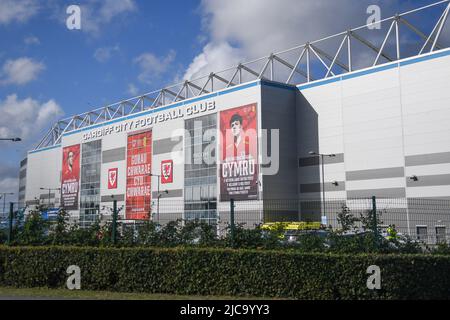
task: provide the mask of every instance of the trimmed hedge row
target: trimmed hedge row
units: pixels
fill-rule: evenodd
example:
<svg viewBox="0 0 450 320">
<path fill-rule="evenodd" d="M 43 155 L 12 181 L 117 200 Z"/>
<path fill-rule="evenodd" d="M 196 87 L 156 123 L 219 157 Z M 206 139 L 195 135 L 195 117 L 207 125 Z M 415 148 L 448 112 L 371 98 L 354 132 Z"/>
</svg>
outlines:
<svg viewBox="0 0 450 320">
<path fill-rule="evenodd" d="M 450 295 L 450 257 L 435 255 L 389 255 L 361 254 L 355 255 L 313 254 L 273 251 L 187 248 L 112 248 L 70 247 L 10 247 L 0 246 L 0 286 L 29 287 L 65 287 L 67 278 L 66 270 L 69 265 L 78 265 L 81 269 L 81 289 L 178 294 L 183 295 L 230 295 L 311 299 L 448 299 Z M 366 284 L 368 276 L 365 271 L 371 265 L 377 265 L 381 268 L 382 290 L 368 290 Z"/>
</svg>

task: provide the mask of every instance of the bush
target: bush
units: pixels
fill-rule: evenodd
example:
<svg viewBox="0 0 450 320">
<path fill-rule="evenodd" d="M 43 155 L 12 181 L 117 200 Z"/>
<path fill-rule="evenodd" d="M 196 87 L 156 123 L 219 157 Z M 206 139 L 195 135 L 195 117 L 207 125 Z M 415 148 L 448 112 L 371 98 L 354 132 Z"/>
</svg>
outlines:
<svg viewBox="0 0 450 320">
<path fill-rule="evenodd" d="M 48 222 L 43 219 L 39 211 L 31 211 L 27 217 L 24 224 L 23 229 L 17 235 L 14 239 L 16 243 L 20 244 L 35 245 L 39 245 L 46 244 L 48 239 Z"/>
<path fill-rule="evenodd" d="M 66 268 L 72 264 L 81 267 L 81 287 L 86 290 L 105 290 L 131 292 L 165 293 L 187 295 L 226 295 L 272 297 L 304 299 L 447 299 L 450 295 L 450 278 L 447 273 L 450 268 L 450 257 L 436 255 L 320 254 L 309 254 L 285 251 L 182 248 L 97 248 L 75 247 L 0 247 L 0 285 L 19 287 L 55 287 L 64 288 L 67 279 Z M 381 268 L 382 290 L 368 290 L 366 286 L 368 275 L 365 270 L 371 265 L 377 265 Z"/>
</svg>

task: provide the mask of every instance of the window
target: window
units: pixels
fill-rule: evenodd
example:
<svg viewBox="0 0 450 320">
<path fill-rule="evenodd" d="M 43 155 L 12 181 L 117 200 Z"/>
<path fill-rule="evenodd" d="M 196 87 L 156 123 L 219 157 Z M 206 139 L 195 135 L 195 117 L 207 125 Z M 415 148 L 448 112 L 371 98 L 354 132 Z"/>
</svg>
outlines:
<svg viewBox="0 0 450 320">
<path fill-rule="evenodd" d="M 82 226 L 89 225 L 97 219 L 99 213 L 100 201 L 100 182 L 101 160 L 101 140 L 94 141 L 82 144 L 81 165 L 81 175 L 80 198 L 80 222 Z"/>
<path fill-rule="evenodd" d="M 436 235 L 436 243 L 441 243 L 446 242 L 446 227 L 444 226 L 437 226 L 435 227 Z"/>
<path fill-rule="evenodd" d="M 211 143 L 217 143 L 214 135 L 217 128 L 216 114 L 213 114 L 192 119 L 186 120 L 185 125 L 186 131 L 190 134 L 185 137 L 185 200 L 185 220 L 198 220 L 213 224 L 217 224 L 217 196 L 216 192 L 217 174 L 217 170 L 215 150 L 210 147 Z"/>
<path fill-rule="evenodd" d="M 428 236 L 427 231 L 427 226 L 418 226 L 416 227 L 417 233 L 417 239 L 423 241 L 427 241 Z"/>
</svg>

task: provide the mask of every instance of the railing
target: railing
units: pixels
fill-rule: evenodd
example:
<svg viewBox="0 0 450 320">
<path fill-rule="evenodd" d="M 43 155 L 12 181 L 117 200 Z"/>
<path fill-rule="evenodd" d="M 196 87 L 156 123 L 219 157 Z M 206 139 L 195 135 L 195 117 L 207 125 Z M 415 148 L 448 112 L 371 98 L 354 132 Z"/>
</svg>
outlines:
<svg viewBox="0 0 450 320">
<path fill-rule="evenodd" d="M 234 201 L 234 219 L 231 218 L 230 202 L 218 202 L 198 201 L 197 211 L 192 209 L 187 202 L 167 198 L 160 201 L 159 209 L 153 206 L 147 220 L 162 225 L 178 220 L 182 222 L 197 220 L 216 227 L 218 234 L 223 234 L 233 219 L 235 224 L 241 224 L 246 228 L 253 228 L 258 225 L 270 222 L 292 222 L 296 221 L 317 222 L 333 230 L 342 230 L 346 221 L 354 220 L 351 230 L 359 232 L 364 231 L 364 219 L 372 214 L 375 206 L 377 215 L 377 223 L 381 233 L 385 232 L 387 227 L 395 225 L 395 229 L 402 235 L 431 244 L 442 242 L 450 243 L 450 200 L 440 199 L 404 198 L 376 198 L 374 203 L 373 198 L 343 199 L 329 199 L 324 203 L 319 199 L 270 199 L 250 201 Z M 89 215 L 77 214 L 70 217 L 69 222 L 84 228 L 88 227 L 97 221 L 101 223 L 112 222 L 112 211 L 99 209 L 98 213 Z M 118 221 L 122 224 L 138 226 L 145 220 L 127 220 L 124 209 L 118 212 Z M 0 228 L 4 229 L 9 227 L 9 220 L 5 217 L 0 220 Z M 53 215 L 49 220 L 55 220 L 57 216 Z M 19 223 L 14 218 L 13 225 Z M 34 206 L 27 209 L 35 210 Z"/>
</svg>

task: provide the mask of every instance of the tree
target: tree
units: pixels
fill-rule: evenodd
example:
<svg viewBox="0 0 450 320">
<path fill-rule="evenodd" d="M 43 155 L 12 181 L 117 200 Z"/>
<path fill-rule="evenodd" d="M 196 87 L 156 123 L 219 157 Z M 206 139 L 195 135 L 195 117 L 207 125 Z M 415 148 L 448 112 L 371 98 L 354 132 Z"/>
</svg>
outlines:
<svg viewBox="0 0 450 320">
<path fill-rule="evenodd" d="M 361 220 L 353 215 L 347 205 L 343 204 L 345 205 L 342 205 L 342 210 L 337 214 L 337 218 L 338 222 L 341 226 L 341 230 L 339 230 L 343 233 L 350 231 L 355 231 L 358 227 L 354 224 L 361 221 Z"/>
</svg>

